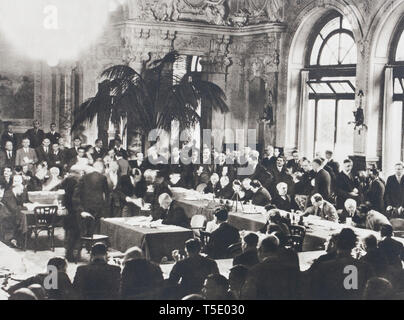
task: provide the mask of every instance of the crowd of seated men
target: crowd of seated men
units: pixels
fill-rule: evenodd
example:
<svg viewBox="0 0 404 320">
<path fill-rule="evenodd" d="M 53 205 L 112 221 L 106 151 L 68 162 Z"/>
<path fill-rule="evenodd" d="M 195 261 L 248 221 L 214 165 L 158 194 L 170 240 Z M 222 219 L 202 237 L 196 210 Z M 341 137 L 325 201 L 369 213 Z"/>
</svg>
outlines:
<svg viewBox="0 0 404 320">
<path fill-rule="evenodd" d="M 326 253 L 317 258 L 309 269 L 304 272 L 300 271 L 298 254 L 284 243 L 282 235 L 277 231 L 266 235 L 260 242 L 258 234 L 248 232 L 242 239 L 243 253 L 233 258 L 233 264 L 227 277 L 221 274 L 217 261 L 201 253 L 201 243 L 197 238 L 188 240 L 185 244 L 185 255 L 181 255 L 179 251 L 173 253 L 175 263 L 168 275 L 164 276 L 160 266 L 148 260 L 140 249 L 136 247 L 128 249 L 122 261 L 118 263 L 108 257 L 108 250 L 104 243 L 97 243 L 92 247 L 90 262 L 78 267 L 72 279 L 66 274 L 67 262 L 62 256 L 49 259 L 47 271 L 5 288 L 9 295 L 9 300 L 68 300 L 72 299 L 91 300 L 161 300 L 279 300 L 283 299 L 346 300 L 364 300 L 403 299 L 403 280 L 402 258 L 403 246 L 392 238 L 392 227 L 385 225 L 380 232 L 382 240 L 378 242 L 375 236 L 371 235 L 360 242 L 352 229 L 346 228 L 339 233 L 331 236 L 327 243 Z M 345 270 L 347 266 L 356 270 L 355 290 L 346 287 L 346 274 Z M 57 286 L 47 286 L 46 278 L 56 277 Z"/>
<path fill-rule="evenodd" d="M 268 146 L 263 155 L 249 148 L 223 153 L 203 146 L 202 152 L 189 143 L 180 148 L 157 150 L 156 145 L 147 150 L 147 158 L 140 152 L 132 154 L 123 149 L 122 142 L 118 137 L 106 150 L 101 140 L 97 140 L 94 146 L 83 146 L 80 137 L 73 138 L 73 148 L 67 148 L 62 137 L 55 132 L 55 125 L 51 125 L 51 131 L 46 135 L 39 128 L 39 122 L 34 122 L 34 128 L 27 131 L 19 146 L 10 126 L 1 138 L 2 144 L 0 163 L 2 174 L 0 181 L 0 213 L 2 240 L 13 246 L 20 247 L 24 237 L 21 214 L 24 203 L 29 202 L 27 192 L 34 191 L 63 189 L 65 193 L 64 204 L 68 213 L 64 219 L 66 259 L 73 262 L 78 260 L 76 249 L 81 236 L 99 232 L 100 219 L 106 217 L 130 217 L 144 214 L 144 209 L 148 208 L 154 220 L 160 220 L 165 224 L 189 227 L 189 219 L 184 211 L 173 198 L 172 187 L 178 187 L 197 190 L 203 193 L 213 193 L 217 198 L 230 199 L 237 195 L 243 202 L 267 208 L 270 218 L 263 232 L 269 236 L 268 240 L 262 242 L 259 249 L 259 266 L 253 277 L 260 277 L 260 268 L 275 268 L 280 261 L 288 266 L 280 273 L 297 285 L 299 276 L 296 255 L 285 249 L 289 222 L 284 220 L 279 210 L 298 212 L 302 215 L 316 215 L 323 219 L 352 225 L 377 231 L 391 228 L 391 219 L 401 218 L 404 213 L 404 190 L 403 163 L 397 163 L 394 174 L 385 183 L 376 168 L 354 173 L 352 161 L 347 159 L 341 165 L 334 161 L 332 152 L 327 151 L 324 158 L 319 157 L 311 161 L 300 157 L 298 151 L 294 151 L 289 161 L 281 154 L 275 154 L 274 147 Z M 210 260 L 228 257 L 227 247 L 241 241 L 239 231 L 227 222 L 228 214 L 226 208 L 215 211 L 215 219 L 208 224 L 209 240 L 204 249 Z M 210 286 L 221 286 L 223 297 L 229 297 L 227 280 L 209 273 L 199 277 L 202 286 L 206 277 L 204 290 L 209 292 Z M 254 288 L 254 283 L 247 277 L 247 289 L 236 292 L 235 297 L 276 298 L 261 288 Z M 288 292 L 296 294 L 297 290 L 287 287 L 279 298 L 289 297 Z M 397 244 L 388 241 L 390 250 L 402 251 Z M 242 268 L 236 268 L 237 276 L 243 274 Z M 184 292 L 194 294 L 199 290 L 193 289 Z M 262 265 L 266 261 L 276 262 Z M 278 285 L 289 285 L 287 281 Z M 87 278 L 82 276 L 80 282 Z"/>
</svg>

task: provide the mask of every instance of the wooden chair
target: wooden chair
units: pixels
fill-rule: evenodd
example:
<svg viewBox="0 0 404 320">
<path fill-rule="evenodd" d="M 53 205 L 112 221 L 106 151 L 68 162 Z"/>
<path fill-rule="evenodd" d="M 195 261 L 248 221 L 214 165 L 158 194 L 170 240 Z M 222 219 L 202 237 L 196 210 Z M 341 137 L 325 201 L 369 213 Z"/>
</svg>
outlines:
<svg viewBox="0 0 404 320">
<path fill-rule="evenodd" d="M 201 215 L 194 215 L 191 220 L 190 225 L 195 237 L 200 238 L 200 231 L 204 231 L 206 230 L 207 220 L 205 216 Z"/>
<path fill-rule="evenodd" d="M 304 226 L 291 225 L 293 226 L 289 226 L 289 228 L 291 235 L 288 240 L 288 246 L 294 249 L 298 252 L 302 252 L 303 251 L 303 247 L 304 239 L 306 234 L 306 230 Z"/>
<path fill-rule="evenodd" d="M 211 234 L 209 232 L 203 231 L 201 229 L 200 234 L 200 238 L 202 246 L 202 251 L 205 251 L 205 249 L 207 246 L 209 242 Z"/>
<path fill-rule="evenodd" d="M 25 236 L 24 250 L 27 250 L 27 245 L 28 239 L 33 232 L 35 237 L 34 249 L 35 253 L 37 251 L 38 239 L 40 232 L 46 231 L 48 236 L 48 240 L 50 240 L 51 251 L 55 251 L 54 236 L 55 224 L 58 210 L 58 206 L 43 206 L 34 208 L 34 224 L 27 227 L 28 230 Z"/>
<path fill-rule="evenodd" d="M 99 235 L 95 234 L 91 236 L 85 236 L 81 237 L 80 242 L 80 249 L 81 251 L 84 247 L 88 253 L 90 253 L 93 246 L 94 245 L 99 242 L 100 242 L 104 243 L 108 248 L 110 244 L 109 241 L 109 237 L 104 235 Z"/>
</svg>

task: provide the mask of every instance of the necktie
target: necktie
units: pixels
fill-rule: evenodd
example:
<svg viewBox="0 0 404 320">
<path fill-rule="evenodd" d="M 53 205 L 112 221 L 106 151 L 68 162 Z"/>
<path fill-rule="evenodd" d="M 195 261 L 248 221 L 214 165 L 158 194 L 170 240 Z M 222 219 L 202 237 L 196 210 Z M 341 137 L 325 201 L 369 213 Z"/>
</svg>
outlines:
<svg viewBox="0 0 404 320">
<path fill-rule="evenodd" d="M 48 148 L 45 148 L 45 153 L 48 153 Z"/>
<path fill-rule="evenodd" d="M 26 148 L 24 148 L 24 152 L 27 153 L 28 153 L 28 149 Z"/>
<path fill-rule="evenodd" d="M 11 153 L 12 152 L 8 151 L 8 159 L 11 159 L 12 157 Z"/>
</svg>

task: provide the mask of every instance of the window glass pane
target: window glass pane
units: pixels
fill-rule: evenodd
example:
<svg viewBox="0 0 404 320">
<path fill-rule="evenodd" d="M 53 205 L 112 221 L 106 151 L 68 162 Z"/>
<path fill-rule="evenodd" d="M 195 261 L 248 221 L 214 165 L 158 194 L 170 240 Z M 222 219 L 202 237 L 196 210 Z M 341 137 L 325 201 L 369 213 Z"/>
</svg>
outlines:
<svg viewBox="0 0 404 320">
<path fill-rule="evenodd" d="M 317 61 L 319 53 L 320 48 L 323 41 L 321 37 L 319 35 L 316 40 L 312 49 L 312 53 L 310 63 L 312 65 L 317 65 Z"/>
<path fill-rule="evenodd" d="M 397 48 L 396 55 L 396 61 L 404 61 L 404 31 L 401 35 Z"/>
<path fill-rule="evenodd" d="M 353 121 L 354 117 L 353 112 L 355 109 L 355 101 L 345 100 L 338 100 L 337 129 L 337 139 L 335 147 L 335 155 L 341 158 L 336 161 L 342 161 L 349 156 L 353 155 L 353 146 L 354 142 L 353 138 L 354 132 L 354 128 L 352 124 L 348 125 L 349 122 Z"/>
<path fill-rule="evenodd" d="M 339 38 L 339 34 L 336 34 L 329 39 L 324 47 L 323 51 L 321 53 L 320 61 L 320 65 L 337 65 L 338 63 L 338 58 Z"/>
<path fill-rule="evenodd" d="M 350 35 L 346 34 L 341 34 L 340 56 L 341 63 L 346 64 L 356 64 L 357 60 L 356 47 L 354 40 Z"/>
<path fill-rule="evenodd" d="M 348 83 L 344 82 L 332 82 L 330 84 L 337 93 L 346 93 L 350 94 L 354 93 L 354 91 L 350 85 Z"/>
<path fill-rule="evenodd" d="M 340 17 L 337 17 L 326 24 L 323 28 L 320 33 L 323 37 L 324 38 L 325 38 L 333 31 L 340 28 Z"/>
<path fill-rule="evenodd" d="M 315 152 L 319 152 L 324 154 L 325 150 L 334 150 L 334 143 L 335 121 L 335 100 L 319 100 L 318 105 L 317 111 L 316 132 L 316 139 Z"/>
<path fill-rule="evenodd" d="M 400 85 L 400 80 L 397 78 L 395 78 L 394 83 L 394 94 L 403 94 L 403 90 L 401 84 Z"/>
<path fill-rule="evenodd" d="M 346 18 L 343 18 L 342 23 L 342 28 L 348 30 L 352 31 L 352 28 L 349 22 Z"/>
<path fill-rule="evenodd" d="M 311 87 L 314 89 L 315 93 L 333 93 L 333 92 L 327 84 L 323 83 L 310 83 Z"/>
</svg>

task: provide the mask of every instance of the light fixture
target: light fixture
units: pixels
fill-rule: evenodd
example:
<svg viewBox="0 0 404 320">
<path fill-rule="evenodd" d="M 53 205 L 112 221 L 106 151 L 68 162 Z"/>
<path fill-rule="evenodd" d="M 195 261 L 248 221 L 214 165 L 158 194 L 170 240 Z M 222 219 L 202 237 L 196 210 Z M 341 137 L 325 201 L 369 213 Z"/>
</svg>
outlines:
<svg viewBox="0 0 404 320">
<path fill-rule="evenodd" d="M 19 54 L 23 54 L 28 58 L 47 62 L 51 66 L 56 66 L 61 60 L 74 60 L 86 49 L 90 47 L 103 33 L 111 13 L 111 8 L 115 8 L 122 2 L 118 0 L 12 0 L 0 0 L 0 33 Z"/>
<path fill-rule="evenodd" d="M 362 90 L 359 90 L 358 94 L 359 100 L 359 105 L 356 111 L 353 112 L 355 120 L 348 123 L 350 126 L 350 124 L 354 124 L 355 125 L 354 130 L 358 130 L 359 135 L 360 135 L 362 130 L 368 128 L 366 124 L 363 122 L 365 122 L 364 113 L 362 106 L 363 104 L 363 100 L 364 94 Z"/>
</svg>

